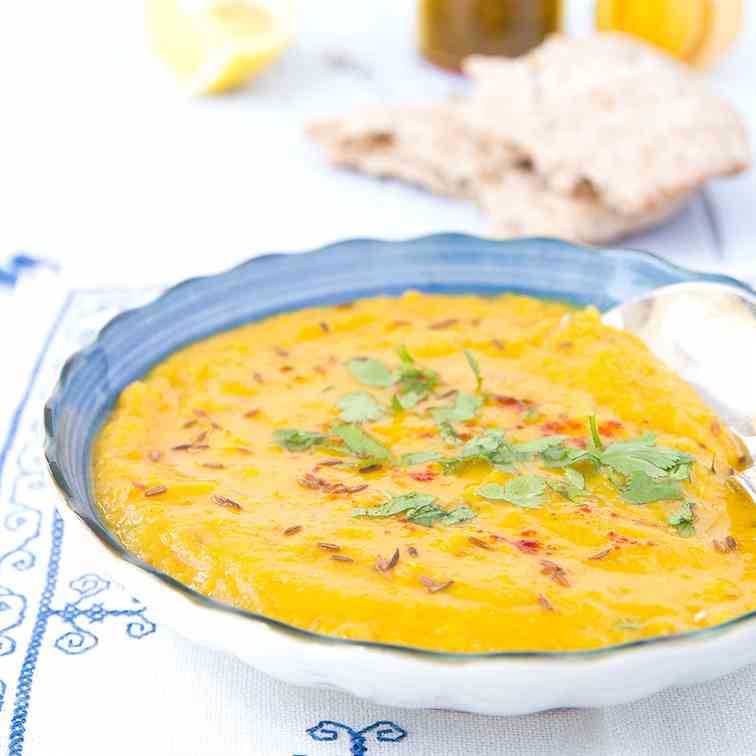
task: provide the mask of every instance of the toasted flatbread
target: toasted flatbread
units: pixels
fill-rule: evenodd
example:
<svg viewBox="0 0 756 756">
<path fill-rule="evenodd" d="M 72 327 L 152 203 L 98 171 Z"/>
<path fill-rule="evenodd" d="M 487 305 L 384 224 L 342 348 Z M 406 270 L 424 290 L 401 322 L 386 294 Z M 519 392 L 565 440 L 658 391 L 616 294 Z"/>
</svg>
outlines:
<svg viewBox="0 0 756 756">
<path fill-rule="evenodd" d="M 497 174 L 517 163 L 519 155 L 505 144 L 488 143 L 483 139 L 471 138 L 469 130 L 457 117 L 458 103 L 447 103 L 425 105 L 376 106 L 352 114 L 319 120 L 308 127 L 308 133 L 324 150 L 334 164 L 377 176 L 397 178 L 439 194 L 470 199 L 476 198 L 478 176 L 482 174 Z"/>
<path fill-rule="evenodd" d="M 474 80 L 472 96 L 460 106 L 459 115 L 484 140 L 504 143 L 530 157 L 535 170 L 552 189 L 565 194 L 591 189 L 603 204 L 625 215 L 652 213 L 697 188 L 708 178 L 740 172 L 749 165 L 750 153 L 746 132 L 736 112 L 712 93 L 698 74 L 637 39 L 618 33 L 606 33 L 584 38 L 554 36 L 528 55 L 517 59 L 469 57 L 463 68 Z"/>
</svg>

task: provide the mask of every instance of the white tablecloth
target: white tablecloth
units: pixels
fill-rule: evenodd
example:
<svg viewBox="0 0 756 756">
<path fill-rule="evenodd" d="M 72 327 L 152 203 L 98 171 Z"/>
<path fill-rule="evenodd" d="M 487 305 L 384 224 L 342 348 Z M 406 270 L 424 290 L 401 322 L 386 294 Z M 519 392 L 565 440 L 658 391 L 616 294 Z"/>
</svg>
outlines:
<svg viewBox="0 0 756 756">
<path fill-rule="evenodd" d="M 335 742 L 317 742 L 306 733 L 321 720 L 335 720 L 356 732 L 385 719 L 408 733 L 397 743 L 367 741 L 369 755 L 571 754 L 575 755 L 756 754 L 756 670 L 747 670 L 715 683 L 664 693 L 633 705 L 596 711 L 562 711 L 517 718 L 484 718 L 453 713 L 391 710 L 328 692 L 297 689 L 266 678 L 233 659 L 183 641 L 160 623 L 159 607 L 145 606 L 79 556 L 75 539 L 59 522 L 40 454 L 41 407 L 64 359 L 114 313 L 155 293 L 152 286 L 225 267 L 251 254 L 282 249 L 305 249 L 347 236 L 405 237 L 444 229 L 485 233 L 485 222 L 472 207 L 330 170 L 301 135 L 306 118 L 361 102 L 442 95 L 462 89 L 465 83 L 421 63 L 413 51 L 409 0 L 303 2 L 302 27 L 293 51 L 249 90 L 227 98 L 185 101 L 144 54 L 139 3 L 69 1 L 4 4 L 0 10 L 0 68 L 3 72 L 4 139 L 0 141 L 0 262 L 22 249 L 60 265 L 60 272 L 22 267 L 15 295 L 0 295 L 4 355 L 0 390 L 0 750 L 33 755 L 329 756 L 351 753 L 347 729 Z M 694 267 L 723 269 L 755 279 L 756 180 L 752 174 L 715 183 L 676 221 L 630 242 Z M 756 26 L 750 18 L 746 44 L 710 75 L 713 85 L 739 104 L 756 133 L 755 61 Z M 571 23 L 579 25 L 588 3 L 574 3 Z"/>
</svg>

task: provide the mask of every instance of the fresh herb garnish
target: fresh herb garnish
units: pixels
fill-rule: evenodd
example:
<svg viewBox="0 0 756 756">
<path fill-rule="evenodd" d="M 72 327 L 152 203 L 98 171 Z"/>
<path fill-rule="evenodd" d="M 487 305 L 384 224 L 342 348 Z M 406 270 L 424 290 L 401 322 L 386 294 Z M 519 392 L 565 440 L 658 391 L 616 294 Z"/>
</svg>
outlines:
<svg viewBox="0 0 756 756">
<path fill-rule="evenodd" d="M 346 363 L 346 367 L 357 380 L 364 384 L 379 387 L 388 387 L 393 384 L 394 378 L 390 370 L 381 361 L 371 358 L 365 358 L 359 357 L 350 360 Z"/>
<path fill-rule="evenodd" d="M 476 393 L 480 393 L 482 385 L 482 377 L 479 362 L 470 349 L 464 349 L 464 355 L 476 379 Z"/>
<path fill-rule="evenodd" d="M 416 367 L 414 359 L 404 345 L 397 350 L 401 361 L 400 367 L 394 372 L 393 377 L 398 389 L 395 399 L 403 409 L 411 409 L 419 402 L 428 397 L 438 383 L 439 377 L 435 371 Z"/>
<path fill-rule="evenodd" d="M 483 405 L 483 400 L 476 396 L 462 392 L 457 392 L 452 403 L 446 407 L 436 407 L 430 412 L 437 423 L 448 422 L 462 422 L 470 420 L 474 418 L 478 410 Z"/>
<path fill-rule="evenodd" d="M 431 528 L 435 522 L 444 525 L 451 525 L 463 522 L 476 517 L 475 512 L 463 504 L 447 512 L 438 505 L 438 499 L 433 495 L 414 492 L 390 497 L 383 505 L 373 508 L 358 508 L 353 510 L 352 515 L 358 517 L 364 516 L 383 518 L 403 513 L 409 522 Z"/>
<path fill-rule="evenodd" d="M 674 527 L 679 535 L 686 538 L 695 534 L 695 504 L 691 502 L 684 502 L 677 511 L 672 514 L 668 519 L 668 523 Z"/>
<path fill-rule="evenodd" d="M 303 451 L 317 445 L 323 444 L 326 440 L 326 436 L 320 433 L 296 429 L 279 429 L 274 432 L 273 437 L 274 443 L 290 451 Z"/>
<path fill-rule="evenodd" d="M 626 500 L 634 504 L 645 504 L 662 500 L 681 500 L 684 496 L 683 491 L 679 483 L 674 480 L 654 478 L 641 470 L 632 474 L 627 485 L 620 487 L 621 493 Z"/>
<path fill-rule="evenodd" d="M 343 440 L 350 452 L 362 458 L 380 460 L 387 459 L 391 456 L 389 450 L 380 443 L 380 442 L 357 425 L 345 423 L 337 426 L 332 431 Z"/>
<path fill-rule="evenodd" d="M 449 445 L 458 445 L 462 443 L 452 424 L 448 421 L 443 421 L 438 424 L 439 432 L 443 440 Z"/>
<path fill-rule="evenodd" d="M 432 451 L 427 452 L 416 452 L 403 454 L 400 458 L 400 464 L 403 466 L 411 466 L 439 460 L 442 459 L 442 455 L 438 452 Z"/>
<path fill-rule="evenodd" d="M 585 489 L 585 481 L 581 473 L 569 467 L 564 469 L 564 479 L 558 480 L 549 478 L 545 480 L 549 487 L 557 493 L 573 502 L 588 495 Z"/>
<path fill-rule="evenodd" d="M 545 483 L 542 477 L 535 475 L 521 475 L 508 481 L 503 485 L 494 483 L 482 485 L 477 489 L 476 493 L 486 499 L 497 501 L 506 501 L 522 508 L 532 509 L 541 507 L 545 500 Z"/>
<path fill-rule="evenodd" d="M 382 407 L 372 395 L 366 392 L 353 392 L 343 396 L 336 404 L 342 411 L 339 417 L 346 422 L 360 423 L 377 420 L 382 416 L 384 411 Z"/>
</svg>

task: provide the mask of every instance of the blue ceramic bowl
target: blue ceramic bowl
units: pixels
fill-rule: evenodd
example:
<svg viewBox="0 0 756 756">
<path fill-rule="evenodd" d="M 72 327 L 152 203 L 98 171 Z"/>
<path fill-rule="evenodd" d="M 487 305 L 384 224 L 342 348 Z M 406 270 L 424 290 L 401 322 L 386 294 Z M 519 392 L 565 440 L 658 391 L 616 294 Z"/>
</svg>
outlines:
<svg viewBox="0 0 756 756">
<path fill-rule="evenodd" d="M 219 614 L 234 614 L 248 622 L 310 640 L 333 641 L 208 599 L 129 555 L 107 529 L 95 504 L 90 473 L 91 442 L 123 388 L 173 351 L 208 335 L 277 313 L 315 305 L 334 304 L 377 294 L 398 294 L 411 288 L 429 292 L 493 294 L 510 292 L 597 306 L 601 311 L 661 286 L 689 281 L 721 282 L 754 293 L 748 286 L 724 276 L 694 272 L 670 264 L 648 253 L 626 250 L 595 250 L 541 237 L 498 242 L 458 234 L 442 234 L 405 241 L 350 240 L 305 254 L 258 256 L 220 275 L 188 280 L 168 290 L 153 303 L 117 316 L 104 327 L 92 345 L 69 358 L 45 410 L 46 454 L 51 473 L 69 507 L 111 553 L 161 581 L 164 591 L 168 586 Z M 380 644 L 338 640 L 338 645 L 388 649 Z M 569 656 L 586 658 L 597 652 L 577 652 L 573 654 L 533 654 L 529 657 Z M 523 654 L 477 655 L 477 658 L 519 657 Z M 475 708 L 462 701 L 449 701 L 455 708 Z M 652 639 L 627 646 L 658 643 Z M 395 648 L 399 654 L 418 650 Z M 431 657 L 451 656 L 425 651 Z M 341 685 L 356 692 L 357 686 Z"/>
</svg>

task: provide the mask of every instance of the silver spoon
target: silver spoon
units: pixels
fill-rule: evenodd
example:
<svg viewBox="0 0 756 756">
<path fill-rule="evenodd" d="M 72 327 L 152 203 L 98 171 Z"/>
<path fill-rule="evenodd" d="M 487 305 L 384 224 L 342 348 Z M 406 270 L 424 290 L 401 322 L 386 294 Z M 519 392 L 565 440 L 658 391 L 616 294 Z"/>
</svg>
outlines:
<svg viewBox="0 0 756 756">
<path fill-rule="evenodd" d="M 756 470 L 753 466 L 756 457 L 756 297 L 728 284 L 692 282 L 666 286 L 650 292 L 638 299 L 616 306 L 604 314 L 603 321 L 608 325 L 631 332 L 643 340 L 653 353 L 694 387 L 705 401 L 716 411 L 742 443 L 749 467 L 729 478 L 756 501 Z"/>
</svg>

